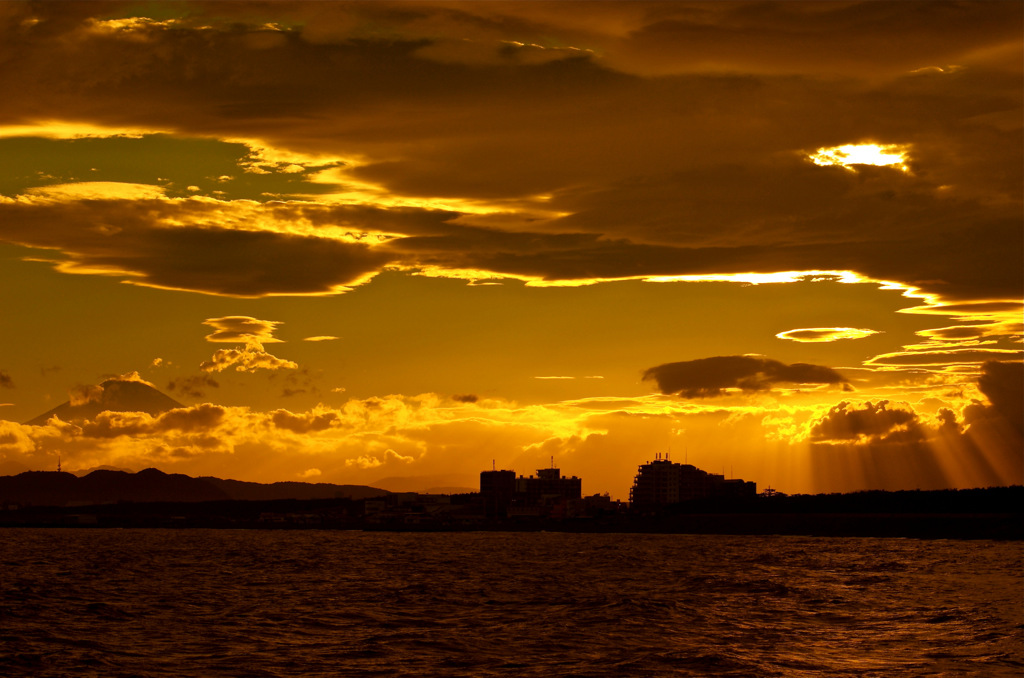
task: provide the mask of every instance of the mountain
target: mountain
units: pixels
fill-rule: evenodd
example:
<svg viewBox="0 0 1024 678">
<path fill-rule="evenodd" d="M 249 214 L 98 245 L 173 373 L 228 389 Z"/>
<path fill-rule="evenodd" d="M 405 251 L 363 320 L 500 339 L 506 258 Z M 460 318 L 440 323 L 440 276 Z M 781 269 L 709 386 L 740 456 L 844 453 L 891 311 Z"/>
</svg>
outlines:
<svg viewBox="0 0 1024 678">
<path fill-rule="evenodd" d="M 393 493 L 406 492 L 431 493 L 455 493 L 474 492 L 478 491 L 479 485 L 478 477 L 467 474 L 437 474 L 433 475 L 405 476 L 391 476 L 377 479 L 373 481 L 373 486 L 385 489 Z"/>
<path fill-rule="evenodd" d="M 99 386 L 90 388 L 81 398 L 76 398 L 76 402 L 68 401 L 26 422 L 27 425 L 43 426 L 51 417 L 56 416 L 63 421 L 68 422 L 93 419 L 102 411 L 129 412 L 143 412 L 156 416 L 172 409 L 184 406 L 145 382 L 134 380 L 112 379 L 102 382 Z"/>
<path fill-rule="evenodd" d="M 387 490 L 359 485 L 340 485 L 325 483 L 281 482 L 265 484 L 207 477 L 202 477 L 197 480 L 204 480 L 228 494 L 231 499 L 242 500 L 312 499 L 323 499 L 340 498 L 361 499 L 391 494 Z"/>
<path fill-rule="evenodd" d="M 0 476 L 0 503 L 9 502 L 42 506 L 86 505 L 129 501 L 134 502 L 200 502 L 204 501 L 344 498 L 359 499 L 389 494 L 387 490 L 355 485 L 312 484 L 296 482 L 275 483 L 268 485 L 208 477 L 195 478 L 181 474 L 168 474 L 153 468 L 134 473 L 106 470 L 94 471 L 80 478 L 70 473 L 30 471 L 13 476 Z"/>
</svg>

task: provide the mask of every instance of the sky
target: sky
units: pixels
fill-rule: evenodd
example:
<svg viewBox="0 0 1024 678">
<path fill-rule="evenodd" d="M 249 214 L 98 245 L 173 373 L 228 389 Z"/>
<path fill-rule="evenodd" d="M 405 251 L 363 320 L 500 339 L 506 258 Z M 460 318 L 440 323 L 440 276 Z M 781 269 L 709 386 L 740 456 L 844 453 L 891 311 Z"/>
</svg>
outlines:
<svg viewBox="0 0 1024 678">
<path fill-rule="evenodd" d="M 790 493 L 983 487 L 1024 482 L 1024 206 L 1024 5 L 1018 2 L 418 2 L 0 2 L 0 338 L 0 472 L 144 468 L 261 482 L 304 480 L 422 491 L 476 488 L 480 471 L 503 467 L 527 475 L 552 464 L 583 479 L 583 492 L 626 500 L 637 466 L 660 456 Z M 97 402 L 109 380 L 144 381 L 182 405 L 157 415 L 122 407 L 80 419 L 26 423 L 60 404 Z"/>
</svg>

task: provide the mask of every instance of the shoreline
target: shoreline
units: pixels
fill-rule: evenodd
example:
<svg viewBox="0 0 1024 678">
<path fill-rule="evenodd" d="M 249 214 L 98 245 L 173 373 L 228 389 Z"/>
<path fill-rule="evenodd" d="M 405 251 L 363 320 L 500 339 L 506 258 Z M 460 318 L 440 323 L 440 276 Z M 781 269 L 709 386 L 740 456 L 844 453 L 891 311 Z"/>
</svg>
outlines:
<svg viewBox="0 0 1024 678">
<path fill-rule="evenodd" d="M 1024 516 L 1019 513 L 700 513 L 667 516 L 611 516 L 603 518 L 549 519 L 484 519 L 456 524 L 413 524 L 397 521 L 373 521 L 361 518 L 324 516 L 314 517 L 309 514 L 256 515 L 248 517 L 205 514 L 182 515 L 153 509 L 143 512 L 100 512 L 84 510 L 109 507 L 81 507 L 72 509 L 26 511 L 18 517 L 0 514 L 0 528 L 145 529 L 209 529 L 298 530 L 430 533 L 448 532 L 533 532 L 776 536 L 898 538 L 1024 541 Z"/>
</svg>

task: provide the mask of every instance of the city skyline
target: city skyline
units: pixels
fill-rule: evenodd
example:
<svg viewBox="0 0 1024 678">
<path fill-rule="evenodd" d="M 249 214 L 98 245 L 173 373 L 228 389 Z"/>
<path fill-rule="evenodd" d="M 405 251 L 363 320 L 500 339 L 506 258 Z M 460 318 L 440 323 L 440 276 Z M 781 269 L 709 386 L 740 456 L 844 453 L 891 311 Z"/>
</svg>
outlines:
<svg viewBox="0 0 1024 678">
<path fill-rule="evenodd" d="M 659 455 L 791 493 L 984 487 L 1022 483 L 1024 262 L 1023 9 L 1019 2 L 561 3 L 369 2 L 0 3 L 0 81 L 9 96 L 0 105 L 0 475 L 43 469 L 142 468 L 266 483 L 297 480 L 425 491 L 432 487 L 476 487 L 480 469 L 557 467 L 586 481 L 583 492 L 626 500 L 637 467 Z M 172 410 L 93 412 L 81 420 L 25 423 L 63 403 L 99 403 L 105 380 L 145 383 L 183 405 Z"/>
</svg>

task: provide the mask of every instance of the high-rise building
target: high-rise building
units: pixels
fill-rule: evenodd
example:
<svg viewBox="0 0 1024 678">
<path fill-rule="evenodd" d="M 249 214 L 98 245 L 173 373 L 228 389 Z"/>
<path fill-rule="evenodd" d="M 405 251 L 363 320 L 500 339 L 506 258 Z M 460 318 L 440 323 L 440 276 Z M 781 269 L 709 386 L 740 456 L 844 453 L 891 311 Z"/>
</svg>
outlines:
<svg viewBox="0 0 1024 678">
<path fill-rule="evenodd" d="M 508 506 L 512 501 L 516 491 L 516 473 L 511 470 L 492 470 L 480 472 L 480 493 L 487 516 L 504 516 Z"/>
<path fill-rule="evenodd" d="M 691 465 L 671 462 L 668 458 L 658 455 L 654 461 L 640 465 L 630 492 L 630 504 L 640 509 L 660 507 L 681 502 L 710 497 L 735 497 L 756 496 L 756 483 L 737 479 L 726 479 L 724 475 L 712 474 Z"/>
</svg>

